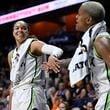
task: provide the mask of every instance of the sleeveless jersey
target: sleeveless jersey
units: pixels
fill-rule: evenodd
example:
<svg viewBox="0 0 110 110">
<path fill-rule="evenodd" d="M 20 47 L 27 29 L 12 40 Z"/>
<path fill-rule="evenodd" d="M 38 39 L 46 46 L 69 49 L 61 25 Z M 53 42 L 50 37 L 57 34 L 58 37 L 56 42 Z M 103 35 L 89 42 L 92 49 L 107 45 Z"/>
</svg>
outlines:
<svg viewBox="0 0 110 110">
<path fill-rule="evenodd" d="M 92 74 L 91 78 L 92 76 L 92 78 L 94 89 L 95 87 L 96 94 L 98 97 L 103 93 L 110 91 L 110 68 L 108 68 L 105 62 L 98 54 L 95 49 L 95 48 L 94 46 L 91 52 L 92 52 L 91 62 L 90 62 Z M 107 32 L 106 32 L 99 34 L 96 39 L 100 38 L 98 37 L 104 37 L 102 36 L 107 37 L 110 39 L 110 38 Z"/>
<path fill-rule="evenodd" d="M 23 60 L 24 60 L 22 64 L 22 67 L 19 68 L 23 68 L 23 70 L 21 69 L 18 74 L 16 74 L 14 82 L 12 80 L 13 84 L 13 88 L 16 88 L 25 84 L 38 83 L 40 84 L 41 82 L 41 72 L 42 74 L 41 69 L 42 57 L 40 56 L 36 56 L 32 55 L 32 53 L 28 50 L 30 49 L 28 49 L 25 54 L 25 56 Z M 13 74 L 15 73 L 11 73 L 12 78 L 13 76 Z M 16 49 L 13 50 L 16 51 Z"/>
</svg>

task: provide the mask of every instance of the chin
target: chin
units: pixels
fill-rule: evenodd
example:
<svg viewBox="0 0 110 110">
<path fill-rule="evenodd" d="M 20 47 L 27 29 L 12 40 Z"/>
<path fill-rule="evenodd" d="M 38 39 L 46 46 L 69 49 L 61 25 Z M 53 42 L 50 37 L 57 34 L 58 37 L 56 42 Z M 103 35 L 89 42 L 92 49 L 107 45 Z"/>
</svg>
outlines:
<svg viewBox="0 0 110 110">
<path fill-rule="evenodd" d="M 80 30 L 77 26 L 76 29 L 77 31 L 81 31 Z"/>
<path fill-rule="evenodd" d="M 84 32 L 84 29 L 77 27 L 76 26 L 76 30 L 82 32 Z"/>
</svg>

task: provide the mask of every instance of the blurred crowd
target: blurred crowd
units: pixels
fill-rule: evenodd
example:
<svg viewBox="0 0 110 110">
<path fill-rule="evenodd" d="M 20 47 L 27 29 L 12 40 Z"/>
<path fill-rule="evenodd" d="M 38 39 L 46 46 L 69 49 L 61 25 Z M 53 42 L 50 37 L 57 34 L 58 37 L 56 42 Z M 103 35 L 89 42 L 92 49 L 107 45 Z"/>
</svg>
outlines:
<svg viewBox="0 0 110 110">
<path fill-rule="evenodd" d="M 48 73 L 44 72 L 44 74 L 48 74 L 47 75 L 45 79 L 45 85 L 42 86 L 45 88 L 45 93 L 47 98 L 47 102 L 50 108 L 50 110 L 94 110 L 94 107 L 97 101 L 95 91 L 91 82 L 90 76 L 88 75 L 82 80 L 76 84 L 71 88 L 70 84 L 68 68 L 61 67 L 61 71 L 59 73 L 55 74 L 54 72 Z M 62 57 L 60 58 L 71 58 L 73 55 L 81 37 L 81 34 L 83 33 L 71 32 L 66 32 L 64 25 L 65 24 L 61 25 L 61 29 L 57 32 L 50 36 L 46 39 L 44 39 L 44 42 L 54 45 L 55 45 L 63 49 L 64 51 L 64 53 Z M 9 97 L 10 81 L 10 72 L 7 58 L 8 52 L 15 46 L 13 45 L 2 47 L 0 47 L 0 110 L 7 110 L 7 106 L 9 101 Z M 9 12 L 13 11 L 12 10 L 16 11 L 15 9 L 19 10 L 18 9 L 20 4 L 14 5 L 16 4 L 12 5 L 8 11 Z M 1 8 L 0 11 L 1 16 L 5 11 L 3 11 Z M 23 7 L 19 7 L 21 8 L 25 8 L 24 5 Z M 33 4 L 29 3 L 30 6 Z M 7 9 L 6 7 L 6 9 L 4 8 L 6 11 Z M 26 8 L 28 5 L 27 3 Z M 38 5 L 37 1 L 36 2 Z"/>
<path fill-rule="evenodd" d="M 9 91 L 10 83 L 9 76 L 10 76 L 9 72 L 9 68 L 7 60 L 7 56 L 3 53 L 6 53 L 5 48 L 4 51 L 0 52 L 0 110 L 7 110 L 8 99 L 9 95 Z"/>
<path fill-rule="evenodd" d="M 96 104 L 97 99 L 95 95 L 95 92 L 91 83 L 90 76 L 87 76 L 83 81 L 79 82 L 72 88 L 70 86 L 69 78 L 69 74 L 67 68 L 61 68 L 61 70 L 58 74 L 52 73 L 49 74 L 49 77 L 46 77 L 46 85 L 44 86 L 45 88 L 45 92 L 47 97 L 47 101 L 51 110 L 93 110 L 94 108 L 95 102 Z M 9 69 L 7 61 L 7 57 L 5 56 L 3 57 L 2 55 L 0 66 L 0 110 L 7 110 L 8 99 L 9 91 L 9 86 L 10 82 L 9 77 Z"/>
<path fill-rule="evenodd" d="M 61 72 L 57 74 L 57 75 L 53 77 L 54 76 L 50 74 L 50 76 L 47 82 L 48 82 L 48 85 L 46 89 L 47 99 L 49 105 L 51 109 L 52 110 L 76 110 L 76 107 L 79 110 L 94 110 L 94 106 L 97 100 L 96 95 L 95 97 L 95 92 L 91 83 L 90 77 L 88 76 L 82 81 L 77 83 L 72 89 L 70 86 L 68 70 L 64 68 L 62 68 Z"/>
<path fill-rule="evenodd" d="M 51 110 L 94 110 L 94 106 L 97 100 L 96 95 L 95 97 L 95 92 L 91 83 L 90 76 L 87 76 L 83 81 L 79 82 L 72 88 L 70 86 L 69 78 L 69 74 L 67 68 L 61 68 L 61 70 L 58 74 L 52 73 L 51 72 L 47 78 L 46 76 L 46 85 L 44 86 L 48 104 Z M 7 110 L 8 99 L 9 91 L 9 86 L 10 82 L 9 77 L 9 69 L 7 63 L 7 59 L 6 55 L 4 59 L 3 57 L 1 60 L 2 61 L 0 71 L 0 110 Z"/>
</svg>

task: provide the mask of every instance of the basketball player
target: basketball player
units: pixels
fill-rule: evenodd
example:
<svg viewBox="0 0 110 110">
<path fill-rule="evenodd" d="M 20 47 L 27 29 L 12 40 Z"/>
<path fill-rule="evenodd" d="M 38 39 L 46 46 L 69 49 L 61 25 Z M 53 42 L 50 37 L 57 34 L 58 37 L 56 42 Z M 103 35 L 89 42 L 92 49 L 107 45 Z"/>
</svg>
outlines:
<svg viewBox="0 0 110 110">
<path fill-rule="evenodd" d="M 16 43 L 16 48 L 9 52 L 8 56 L 8 60 L 10 68 L 10 79 L 12 83 L 11 82 L 10 93 L 10 97 L 9 110 L 49 110 L 49 108 L 47 104 L 45 94 L 42 86 L 41 71 L 42 59 L 41 55 L 44 54 L 50 55 L 48 59 L 48 61 L 51 65 L 51 70 L 55 71 L 53 72 L 58 72 L 59 65 L 55 62 L 59 62 L 58 61 L 57 57 L 58 59 L 62 54 L 63 53 L 62 49 L 58 48 L 58 47 L 46 44 L 31 35 L 30 34 L 30 30 L 29 26 L 26 22 L 22 21 L 18 21 L 14 24 L 13 31 L 13 35 L 15 39 Z"/>
</svg>

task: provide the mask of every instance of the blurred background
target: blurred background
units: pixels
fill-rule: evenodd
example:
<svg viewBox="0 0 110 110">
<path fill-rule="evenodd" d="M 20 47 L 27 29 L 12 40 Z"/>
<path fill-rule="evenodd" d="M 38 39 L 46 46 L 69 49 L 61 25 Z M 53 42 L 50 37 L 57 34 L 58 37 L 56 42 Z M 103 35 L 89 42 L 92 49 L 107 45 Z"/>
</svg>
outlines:
<svg viewBox="0 0 110 110">
<path fill-rule="evenodd" d="M 30 24 L 32 32 L 32 34 L 35 34 L 38 38 L 38 39 L 42 40 L 47 43 L 55 45 L 61 47 L 64 51 L 62 58 L 67 58 L 72 56 L 81 37 L 82 33 L 75 31 L 75 27 L 76 19 L 77 12 L 80 5 L 84 0 L 71 0 L 71 4 L 68 5 L 63 7 L 68 0 L 1 0 L 0 5 L 0 110 L 7 110 L 6 106 L 8 102 L 8 101 L 7 97 L 9 92 L 8 90 L 10 82 L 9 79 L 9 67 L 7 61 L 7 55 L 10 50 L 14 48 L 15 44 L 14 37 L 13 39 L 12 30 L 13 24 L 16 20 L 20 19 L 13 20 L 12 18 L 17 17 L 13 14 L 15 13 L 30 8 L 30 11 L 32 7 L 40 7 L 37 11 L 39 12 L 34 12 L 34 15 L 30 16 L 28 15 L 32 13 L 32 12 L 21 13 L 24 17 L 24 15 L 26 16 L 20 20 L 22 20 L 24 20 Z M 85 90 L 90 96 L 89 99 L 91 96 L 94 103 L 96 100 L 93 89 L 91 86 L 91 82 L 89 82 L 89 77 L 84 79 L 86 80 L 82 83 L 84 83 L 88 84 L 90 89 L 89 91 L 86 86 L 82 89 L 82 87 L 78 87 L 79 82 L 75 88 L 71 89 L 69 85 L 68 72 L 67 70 L 63 69 L 62 70 L 63 74 L 64 73 L 63 77 L 61 76 L 62 74 L 54 75 L 50 75 L 49 81 L 47 86 L 47 90 L 48 102 L 50 106 L 51 110 L 55 110 L 57 109 L 52 109 L 53 105 L 57 103 L 54 99 L 54 101 L 51 99 L 55 98 L 55 93 L 61 89 L 63 88 L 63 91 L 66 90 L 68 95 L 65 97 L 65 93 L 64 95 L 58 95 L 62 97 L 57 97 L 60 98 L 66 98 L 66 100 L 66 101 L 70 102 L 71 106 L 74 105 L 74 100 L 78 95 L 78 98 L 81 94 L 81 90 Z M 106 12 L 105 22 L 106 21 L 107 23 L 107 28 L 109 33 L 110 31 L 110 2 L 107 0 L 93 0 L 102 3 L 105 8 Z M 86 110 L 86 108 L 87 100 L 86 99 L 86 103 L 82 104 L 81 109 L 84 105 Z M 14 15 L 8 18 L 6 17 L 4 17 L 10 14 Z M 56 3 L 56 5 L 50 5 L 54 3 Z M 11 22 L 7 20 L 12 19 Z M 52 84 L 54 80 L 54 84 L 52 86 Z M 2 107 L 6 109 L 1 109 Z M 76 2 L 74 5 L 74 1 Z M 3 17 L 5 18 L 4 20 Z"/>
<path fill-rule="evenodd" d="M 65 25 L 65 29 L 66 31 L 74 34 L 75 28 L 75 17 L 77 13 L 77 11 L 79 7 L 80 3 L 76 3 L 69 6 L 63 7 L 59 9 L 51 10 L 53 11 L 46 12 L 39 14 L 36 13 L 36 14 L 30 17 L 22 18 L 25 20 L 29 23 L 31 24 L 32 29 L 32 33 L 37 35 L 36 36 L 40 39 L 45 40 L 49 37 L 50 37 L 56 32 L 57 32 L 61 25 Z M 3 14 L 4 15 L 21 10 L 31 7 L 38 6 L 42 4 L 50 3 L 54 1 L 58 1 L 59 3 L 59 4 L 56 5 L 60 5 L 60 3 L 59 1 L 63 1 L 64 2 L 68 0 L 12 0 L 6 1 L 8 0 L 2 0 L 0 4 L 0 16 L 1 18 Z M 12 32 L 12 28 L 13 22 L 17 21 L 15 20 L 13 20 L 13 21 L 1 24 L 0 25 L 0 30 L 1 40 L 0 47 L 7 45 L 13 45 L 14 41 L 13 42 Z M 108 0 L 104 1 L 105 0 L 95 0 L 93 1 L 98 1 L 102 3 L 104 6 L 106 10 L 106 16 L 105 20 L 107 23 L 108 29 L 110 28 L 110 24 L 109 22 L 110 18 L 109 13 L 110 15 L 110 8 L 109 10 L 110 2 L 109 4 Z M 41 11 L 43 9 L 42 7 Z M 81 0 L 80 1 L 81 3 Z"/>
</svg>

